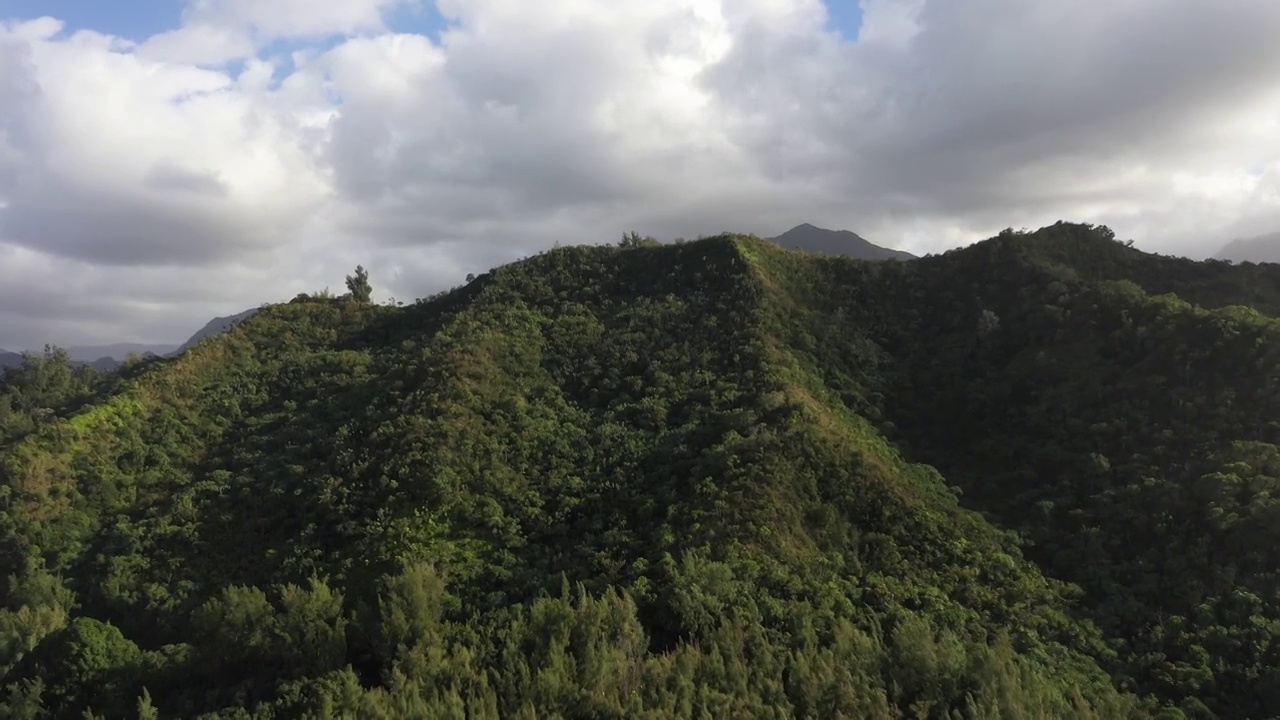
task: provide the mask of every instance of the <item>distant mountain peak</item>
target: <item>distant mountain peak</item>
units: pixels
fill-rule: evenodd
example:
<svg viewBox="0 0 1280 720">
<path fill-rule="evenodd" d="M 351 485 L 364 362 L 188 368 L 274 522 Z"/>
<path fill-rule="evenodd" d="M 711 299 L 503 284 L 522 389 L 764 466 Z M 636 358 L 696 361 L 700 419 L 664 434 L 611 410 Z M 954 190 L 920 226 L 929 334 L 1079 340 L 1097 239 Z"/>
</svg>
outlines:
<svg viewBox="0 0 1280 720">
<path fill-rule="evenodd" d="M 828 255 L 843 255 L 857 259 L 872 260 L 908 260 L 916 258 L 912 254 L 902 251 L 876 245 L 850 230 L 831 230 L 818 227 L 806 222 L 796 226 L 782 234 L 768 239 L 781 247 Z"/>
<path fill-rule="evenodd" d="M 1236 239 L 1226 244 L 1214 257 L 1220 260 L 1229 260 L 1237 262 L 1274 263 L 1280 263 L 1280 232 L 1276 232 L 1248 238 Z"/>
<path fill-rule="evenodd" d="M 211 320 L 178 348 L 170 353 L 169 356 L 179 355 L 198 344 L 202 340 L 208 337 L 226 332 L 239 323 L 256 314 L 260 308 L 252 308 L 230 316 L 218 317 Z"/>
<path fill-rule="evenodd" d="M 104 372 L 116 369 L 132 354 L 142 358 L 171 357 L 181 354 L 207 337 L 227 332 L 240 322 L 257 313 L 260 308 L 252 308 L 233 315 L 212 319 L 180 346 L 133 343 L 116 343 L 108 345 L 74 346 L 64 348 L 72 362 L 77 365 L 87 365 Z M 0 349 L 0 368 L 22 365 L 25 359 L 24 353 Z M 31 350 L 38 355 L 43 351 Z"/>
</svg>

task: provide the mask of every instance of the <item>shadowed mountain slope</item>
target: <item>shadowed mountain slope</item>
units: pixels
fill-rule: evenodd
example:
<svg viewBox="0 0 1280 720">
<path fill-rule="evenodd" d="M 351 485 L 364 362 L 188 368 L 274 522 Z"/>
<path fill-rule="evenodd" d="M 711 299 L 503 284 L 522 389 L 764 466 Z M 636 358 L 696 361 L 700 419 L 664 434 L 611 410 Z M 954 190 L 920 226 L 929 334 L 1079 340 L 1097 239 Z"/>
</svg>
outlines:
<svg viewBox="0 0 1280 720">
<path fill-rule="evenodd" d="M 906 252 L 882 247 L 873 244 L 853 232 L 845 230 L 837 231 L 823 229 L 804 223 L 770 240 L 783 248 L 834 256 L 847 256 L 854 259 L 871 260 L 910 260 L 916 256 Z"/>
<path fill-rule="evenodd" d="M 252 308 L 230 316 L 218 317 L 211 320 L 181 345 L 166 355 L 178 355 L 197 345 L 201 341 L 208 337 L 215 336 L 227 332 L 241 322 L 251 317 L 258 312 L 259 308 Z"/>
<path fill-rule="evenodd" d="M 1254 237 L 1234 240 L 1225 246 L 1214 256 L 1218 259 L 1238 262 L 1269 263 L 1280 263 L 1280 232 Z"/>
</svg>

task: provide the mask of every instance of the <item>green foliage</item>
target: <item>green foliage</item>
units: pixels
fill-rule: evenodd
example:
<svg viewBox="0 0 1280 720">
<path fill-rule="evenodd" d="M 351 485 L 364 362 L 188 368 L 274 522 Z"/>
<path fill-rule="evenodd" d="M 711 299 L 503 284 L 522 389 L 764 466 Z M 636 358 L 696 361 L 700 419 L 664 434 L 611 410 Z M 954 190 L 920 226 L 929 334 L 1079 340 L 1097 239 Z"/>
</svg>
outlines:
<svg viewBox="0 0 1280 720">
<path fill-rule="evenodd" d="M 3 607 L 0 611 L 0 674 L 11 668 L 48 636 L 66 627 L 75 605 L 74 596 L 58 578 L 54 577 L 42 568 L 30 566 L 20 575 L 11 576 Z"/>
<path fill-rule="evenodd" d="M 130 683 L 141 657 L 138 647 L 113 626 L 90 618 L 81 617 L 74 620 L 67 626 L 47 636 L 9 674 L 5 681 L 24 679 L 39 681 L 45 706 L 54 716 L 61 716 L 92 708 L 109 713 L 118 713 L 128 706 Z M 15 704 L 15 695 L 24 696 L 25 691 L 10 694 L 9 704 Z M 30 688 L 31 684 L 27 682 L 9 687 Z M 17 704 L 29 702 L 25 697 Z"/>
<path fill-rule="evenodd" d="M 446 600 L 445 583 L 434 568 L 428 565 L 419 564 L 408 567 L 401 573 L 384 577 L 383 590 L 379 596 L 378 619 L 375 625 L 377 651 L 388 672 L 395 661 L 439 643 Z"/>
<path fill-rule="evenodd" d="M 149 691 L 144 688 L 141 696 L 139 697 L 137 705 L 137 720 L 159 720 L 159 713 L 152 703 Z"/>
<path fill-rule="evenodd" d="M 145 362 L 103 379 L 77 378 L 52 355 L 6 377 L 0 439 L 0 574 L 12 578 L 0 600 L 1 714 L 7 717 L 115 716 L 232 718 L 645 717 L 987 718 L 1269 716 L 1279 714 L 1276 500 L 1280 478 L 1274 269 L 1161 259 L 1126 247 L 1104 228 L 1061 224 L 1035 233 L 1010 231 L 964 251 L 896 264 L 808 256 L 736 236 L 663 246 L 630 232 L 618 248 L 559 247 L 408 307 L 371 304 L 363 267 L 347 280 L 351 301 L 303 294 L 172 360 Z"/>
<path fill-rule="evenodd" d="M 0 373 L 0 443 L 8 442 L 32 432 L 78 406 L 90 397 L 100 382 L 100 374 L 90 366 L 73 364 L 65 350 L 48 345 L 43 355 L 25 354 L 21 365 L 4 368 Z"/>
<path fill-rule="evenodd" d="M 637 233 L 633 231 L 628 231 L 623 237 L 618 246 L 624 249 L 631 249 L 647 247 L 655 247 L 661 244 L 658 240 L 650 236 L 641 236 Z"/>
<path fill-rule="evenodd" d="M 828 263 L 820 270 L 809 260 L 770 258 L 773 274 L 810 314 L 792 321 L 808 334 L 823 382 L 884 428 L 908 456 L 934 464 L 961 489 L 967 504 L 1020 534 L 1027 555 L 1050 575 L 1079 584 L 1083 591 L 1077 613 L 1099 624 L 1111 647 L 1097 656 L 1123 686 L 1187 710 L 1234 717 L 1270 717 L 1279 713 L 1270 669 L 1280 659 L 1278 585 L 1270 479 L 1275 476 L 1277 397 L 1272 389 L 1280 328 L 1269 318 L 1280 276 L 1270 267 L 1239 267 L 1146 255 L 1116 242 L 1105 229 L 1059 224 L 1035 233 L 1007 233 L 973 247 L 897 267 L 875 269 L 852 263 Z M 882 370 L 868 375 L 844 360 L 869 342 L 883 353 Z M 845 318 L 844 332 L 820 327 L 833 314 Z"/>
</svg>

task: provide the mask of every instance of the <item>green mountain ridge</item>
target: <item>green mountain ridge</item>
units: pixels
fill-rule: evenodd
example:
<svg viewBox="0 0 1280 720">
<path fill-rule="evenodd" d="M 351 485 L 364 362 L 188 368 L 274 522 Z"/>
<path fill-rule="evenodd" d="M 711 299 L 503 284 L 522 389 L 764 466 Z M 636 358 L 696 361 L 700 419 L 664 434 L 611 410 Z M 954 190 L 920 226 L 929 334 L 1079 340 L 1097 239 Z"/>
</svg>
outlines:
<svg viewBox="0 0 1280 720">
<path fill-rule="evenodd" d="M 1280 596 L 1276 581 L 1280 472 L 1278 271 L 1150 256 L 1116 242 L 1107 229 L 1061 223 L 1033 234 L 1007 233 L 969 248 L 898 264 L 812 256 L 739 235 L 668 246 L 559 248 L 495 270 L 452 292 L 405 308 L 306 297 L 265 309 L 178 357 L 146 361 L 19 435 L 0 451 L 0 572 L 12 578 L 0 604 L 0 661 L 9 717 L 79 717 L 86 707 L 108 716 L 256 717 L 1271 717 L 1280 714 Z"/>
</svg>

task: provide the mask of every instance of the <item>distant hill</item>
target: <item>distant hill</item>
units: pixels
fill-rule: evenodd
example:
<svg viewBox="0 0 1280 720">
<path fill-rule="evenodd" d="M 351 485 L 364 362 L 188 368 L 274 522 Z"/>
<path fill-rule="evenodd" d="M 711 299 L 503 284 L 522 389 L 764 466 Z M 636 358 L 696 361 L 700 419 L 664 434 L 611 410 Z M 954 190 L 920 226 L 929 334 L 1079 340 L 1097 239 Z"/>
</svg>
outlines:
<svg viewBox="0 0 1280 720">
<path fill-rule="evenodd" d="M 68 350 L 68 355 L 71 359 L 73 365 L 90 367 L 103 372 L 114 370 L 121 365 L 126 354 L 121 355 L 121 359 L 105 356 L 90 359 L 91 356 L 82 353 L 79 357 L 73 356 Z M 0 350 L 0 369 L 19 366 L 24 363 L 24 354 Z M 140 353 L 144 356 L 152 353 Z M 37 351 L 37 355 L 42 354 Z"/>
<path fill-rule="evenodd" d="M 1235 262 L 1280 263 L 1280 232 L 1276 232 L 1251 238 L 1234 240 L 1226 245 L 1215 255 L 1215 259 L 1230 260 Z"/>
<path fill-rule="evenodd" d="M 846 230 L 828 230 L 805 223 L 769 240 L 782 247 L 827 255 L 844 255 L 855 259 L 874 260 L 910 260 L 916 258 L 912 254 L 902 251 L 881 247 L 870 242 L 853 232 Z"/>
<path fill-rule="evenodd" d="M 123 364 L 123 360 L 108 356 L 104 356 L 92 361 L 76 361 L 77 363 L 86 365 L 102 372 L 109 372 L 116 369 Z"/>
<path fill-rule="evenodd" d="M 135 353 L 141 355 L 151 354 L 162 356 L 174 351 L 174 345 L 161 345 L 125 342 L 106 345 L 74 346 L 66 348 L 69 357 L 74 361 L 95 364 L 107 359 L 114 360 L 118 362 Z"/>
<path fill-rule="evenodd" d="M 205 338 L 226 332 L 239 323 L 251 317 L 259 312 L 260 308 L 252 308 L 234 315 L 223 317 L 217 317 L 210 321 L 175 350 L 166 354 L 170 356 L 178 355 L 193 347 Z"/>
<path fill-rule="evenodd" d="M 253 308 L 231 316 L 217 317 L 210 321 L 180 346 L 123 342 L 105 345 L 70 346 L 65 349 L 69 358 L 77 365 L 86 365 L 100 371 L 107 372 L 118 368 L 129 355 L 136 354 L 145 357 L 173 357 L 191 348 L 207 337 L 225 332 L 258 312 L 260 308 Z M 23 361 L 23 354 L 0 349 L 0 368 L 21 365 Z M 31 351 L 40 353 L 43 349 Z"/>
</svg>

